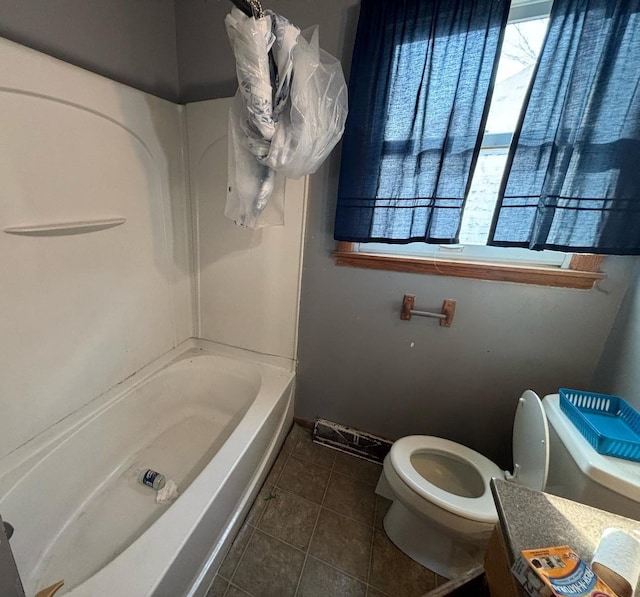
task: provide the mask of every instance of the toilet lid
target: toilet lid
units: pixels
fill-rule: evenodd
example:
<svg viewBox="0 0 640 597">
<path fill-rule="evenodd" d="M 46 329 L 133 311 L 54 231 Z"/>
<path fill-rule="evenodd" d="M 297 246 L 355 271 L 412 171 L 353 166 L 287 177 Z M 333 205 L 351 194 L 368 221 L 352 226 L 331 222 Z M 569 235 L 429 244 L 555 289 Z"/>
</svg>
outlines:
<svg viewBox="0 0 640 597">
<path fill-rule="evenodd" d="M 531 390 L 526 390 L 519 399 L 515 417 L 512 442 L 514 465 L 514 482 L 535 490 L 541 491 L 545 488 L 549 464 L 549 436 L 547 418 L 541 401 L 537 394 Z"/>
</svg>

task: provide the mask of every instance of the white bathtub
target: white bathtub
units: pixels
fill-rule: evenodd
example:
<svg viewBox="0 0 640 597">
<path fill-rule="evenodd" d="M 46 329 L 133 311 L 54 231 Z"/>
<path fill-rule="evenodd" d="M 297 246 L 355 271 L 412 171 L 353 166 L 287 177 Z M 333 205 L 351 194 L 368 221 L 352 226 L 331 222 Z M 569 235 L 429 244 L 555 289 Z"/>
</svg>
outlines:
<svg viewBox="0 0 640 597">
<path fill-rule="evenodd" d="M 190 340 L 138 372 L 132 377 L 0 461 L 0 515 L 16 528 L 11 543 L 27 596 L 63 578 L 66 585 L 57 593 L 80 597 L 118 596 L 122 597 L 204 595 L 243 518 L 282 443 L 292 421 L 293 374 L 286 360 L 261 356 L 204 341 Z M 138 483 L 136 469 L 154 468 L 177 482 L 181 496 L 171 505 L 156 505 L 154 491 Z"/>
</svg>

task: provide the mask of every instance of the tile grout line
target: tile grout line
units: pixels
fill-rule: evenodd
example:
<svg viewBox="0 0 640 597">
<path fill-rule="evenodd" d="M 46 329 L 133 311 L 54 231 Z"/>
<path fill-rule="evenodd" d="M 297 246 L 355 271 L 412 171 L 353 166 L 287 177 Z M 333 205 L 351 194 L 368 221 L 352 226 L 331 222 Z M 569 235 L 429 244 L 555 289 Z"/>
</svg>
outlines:
<svg viewBox="0 0 640 597">
<path fill-rule="evenodd" d="M 237 585 L 232 583 L 230 580 L 227 588 L 224 593 L 223 597 L 225 597 L 229 591 L 232 587 L 240 591 L 250 597 L 256 597 L 251 593 L 243 589 Z"/>
<path fill-rule="evenodd" d="M 229 583 L 222 597 L 226 596 L 232 584 L 237 571 L 256 531 L 256 527 L 246 522 L 246 516 L 240 528 L 240 531 L 245 524 L 251 531 L 249 537 L 246 544 L 243 549 L 238 560 L 231 573 L 228 579 L 225 577 L 219 574 L 219 570 L 217 573 L 221 578 L 225 578 Z M 233 542 L 237 539 L 238 535 L 237 535 Z"/>
<path fill-rule="evenodd" d="M 332 513 L 345 518 L 350 521 L 355 522 L 360 525 L 370 529 L 375 529 L 375 517 L 374 520 L 374 524 L 371 525 L 364 523 L 360 520 L 354 518 L 350 516 L 326 506 L 322 505 L 321 507 Z"/>
<path fill-rule="evenodd" d="M 375 489 L 376 483 L 371 484 L 361 478 L 350 475 L 346 473 L 335 470 L 331 471 L 338 475 L 348 479 L 354 482 L 365 486 L 369 488 Z"/>
<path fill-rule="evenodd" d="M 309 549 L 317 528 L 322 508 L 372 530 L 372 546 L 375 533 L 375 518 L 377 511 L 377 500 L 374 509 L 373 525 L 368 525 L 343 513 L 324 506 L 331 479 L 336 475 L 373 489 L 366 481 L 357 477 L 335 470 L 337 455 L 335 455 L 331 466 L 327 467 L 314 461 L 294 454 L 295 450 L 303 436 L 299 436 L 289 451 L 285 452 L 286 457 L 279 473 L 270 485 L 274 489 L 287 493 L 297 498 L 319 507 L 318 512 L 306 551 L 263 530 L 258 528 L 269 506 L 267 505 L 253 524 L 244 521 L 247 526 L 251 527 L 251 533 L 247 542 L 229 579 L 220 576 L 229 583 L 223 595 L 226 596 L 233 586 L 249 595 L 253 595 L 233 582 L 237 571 L 256 532 L 257 531 L 304 554 L 303 564 L 296 587 L 295 596 L 299 592 L 302 576 L 309 557 L 350 578 L 364 585 L 367 592 L 370 586 L 368 582 L 372 558 L 372 552 L 370 555 L 366 581 L 351 574 L 309 553 Z M 329 471 L 329 475 L 320 504 L 307 499 L 278 485 L 285 468 L 292 456 L 298 460 L 316 465 Z"/>
<path fill-rule="evenodd" d="M 305 554 L 305 556 L 294 594 L 294 597 L 298 595 L 302 577 L 306 566 L 309 555 L 309 551 L 317 528 L 318 523 L 331 479 L 333 474 L 333 470 L 335 465 L 335 455 L 333 461 L 331 468 L 329 477 L 323 493 L 323 495 L 318 512 Z"/>
<path fill-rule="evenodd" d="M 287 454 L 280 471 L 276 476 L 275 481 L 271 484 L 273 490 L 280 489 L 282 492 L 287 490 L 278 487 L 278 482 L 283 473 L 286 466 L 289 461 L 293 451 L 292 447 L 292 451 Z M 263 510 L 258 517 L 255 524 L 256 530 L 262 520 L 270 504 L 267 504 Z"/>
<path fill-rule="evenodd" d="M 354 580 L 367 586 L 366 581 L 344 570 L 339 568 L 333 564 L 327 562 L 318 556 L 308 553 L 308 549 L 305 551 L 294 545 L 263 530 L 255 528 L 255 531 L 258 531 L 262 534 L 299 552 L 305 556 L 305 561 L 307 557 L 316 560 L 326 566 Z M 386 596 L 387 594 L 373 586 L 372 588 Z M 226 580 L 231 583 L 227 578 L 223 577 Z M 233 585 L 239 588 L 238 585 Z M 244 588 L 243 591 L 247 592 Z"/>
<path fill-rule="evenodd" d="M 228 580 L 228 585 L 223 597 L 228 593 L 229 589 L 233 583 L 233 580 L 245 554 L 254 535 L 256 530 L 256 528 L 251 525 L 247 524 L 247 526 L 251 528 L 251 533 L 247 541 L 247 543 L 243 549 L 241 554 L 236 565 L 233 570 L 233 571 Z"/>
<path fill-rule="evenodd" d="M 370 524 L 365 523 L 360 520 L 334 509 L 308 499 L 290 490 L 274 485 L 274 489 L 293 496 L 296 498 L 313 505 L 323 508 L 332 513 L 345 518 L 362 526 L 375 529 L 375 509 L 374 512 L 374 522 Z M 258 525 L 264 515 L 264 511 L 260 516 L 256 525 L 250 525 L 258 528 Z M 264 532 L 261 528 L 257 530 Z"/>
<path fill-rule="evenodd" d="M 269 503 L 259 515 L 255 526 L 251 524 L 246 522 L 246 516 L 243 522 L 243 526 L 245 524 L 252 529 L 251 533 L 243 550 L 233 571 L 228 580 L 228 585 L 223 595 L 225 597 L 229 590 L 232 585 L 244 591 L 245 590 L 236 585 L 233 585 L 233 580 L 239 567 L 241 562 L 244 557 L 254 535 L 257 530 L 257 526 L 260 522 L 269 505 Z M 276 485 L 289 459 L 299 440 L 298 437 L 291 450 L 287 455 L 282 467 L 275 480 L 273 484 L 273 488 L 275 489 L 277 485 Z M 280 456 L 280 452 L 276 458 L 276 459 Z M 224 579 L 226 577 L 220 576 Z M 261 487 L 258 494 L 262 488 Z M 257 500 L 258 495 L 256 495 Z M 265 481 L 266 484 L 266 478 Z"/>
<path fill-rule="evenodd" d="M 326 566 L 344 576 L 364 585 L 365 595 L 369 596 L 374 591 L 385 597 L 389 595 L 371 584 L 371 580 L 375 539 L 377 529 L 376 522 L 381 506 L 380 500 L 375 497 L 373 512 L 373 523 L 369 525 L 325 505 L 329 487 L 334 478 L 343 478 L 366 486 L 375 493 L 375 488 L 359 477 L 337 470 L 338 460 L 336 452 L 330 467 L 313 461 L 313 457 L 306 458 L 294 453 L 306 434 L 299 434 L 289 451 L 285 452 L 282 466 L 271 485 L 271 491 L 277 490 L 291 495 L 298 499 L 318 507 L 318 512 L 305 550 L 282 539 L 264 530 L 258 528 L 271 504 L 269 504 L 262 510 L 253 523 L 242 522 L 251 528 L 248 540 L 229 579 L 221 576 L 228 584 L 223 593 L 225 597 L 234 589 L 241 591 L 249 597 L 257 597 L 252 593 L 247 591 L 234 582 L 239 568 L 257 531 L 266 536 L 303 554 L 303 563 L 297 581 L 294 593 L 294 597 L 299 595 L 303 575 L 310 558 Z M 365 581 L 347 572 L 317 556 L 310 553 L 310 548 L 315 535 L 323 508 L 330 512 L 371 530 L 371 537 L 369 559 Z M 303 463 L 314 465 L 330 471 L 320 504 L 279 486 L 279 482 L 291 457 Z"/>
<path fill-rule="evenodd" d="M 319 557 L 311 554 L 309 554 L 308 557 L 319 562 L 324 565 L 338 572 L 342 575 L 356 581 L 364 586 L 366 591 L 369 585 L 362 579 L 337 567 L 336 566 L 325 561 Z M 373 589 L 378 590 L 374 586 Z"/>
<path fill-rule="evenodd" d="M 374 505 L 373 528 L 371 537 L 370 548 L 369 560 L 366 581 L 367 587 L 371 586 L 370 583 L 371 573 L 373 558 L 374 545 L 376 529 L 376 525 L 378 506 L 378 501 L 376 496 L 375 500 Z M 367 588 L 367 593 L 369 592 Z"/>
<path fill-rule="evenodd" d="M 366 597 L 369 597 L 370 593 L 370 589 L 374 591 L 383 597 L 391 597 L 393 596 L 379 589 L 372 585 L 367 585 L 367 590 Z"/>
<path fill-rule="evenodd" d="M 299 552 L 305 555 L 306 551 L 268 532 L 261 529 L 255 529 L 255 530 L 268 537 L 278 542 L 283 544 L 288 547 L 290 547 Z"/>
<path fill-rule="evenodd" d="M 298 547 L 261 529 L 254 529 L 264 535 L 297 551 L 313 559 L 314 559 L 330 568 L 363 584 L 367 585 L 366 581 L 344 570 L 339 568 L 333 564 L 327 562 L 320 557 L 316 555 L 309 554 L 308 551 L 303 550 Z M 379 591 L 376 587 L 371 587 L 373 588 Z M 225 577 L 221 577 L 227 579 Z"/>
</svg>

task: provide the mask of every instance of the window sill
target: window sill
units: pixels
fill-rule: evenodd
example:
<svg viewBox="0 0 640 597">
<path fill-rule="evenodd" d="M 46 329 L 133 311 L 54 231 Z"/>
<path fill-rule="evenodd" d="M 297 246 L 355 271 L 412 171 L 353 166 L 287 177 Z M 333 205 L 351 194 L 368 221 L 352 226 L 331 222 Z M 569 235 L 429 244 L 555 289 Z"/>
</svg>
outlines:
<svg viewBox="0 0 640 597">
<path fill-rule="evenodd" d="M 483 262 L 474 262 L 428 258 L 396 256 L 351 251 L 351 243 L 339 243 L 337 249 L 333 254 L 336 265 L 421 274 L 450 276 L 474 279 L 498 281 L 587 290 L 593 288 L 596 282 L 607 277 L 604 273 L 588 270 L 598 270 L 602 261 L 602 256 L 584 255 L 574 255 L 570 269 L 562 269 L 550 267 L 541 267 Z"/>
</svg>

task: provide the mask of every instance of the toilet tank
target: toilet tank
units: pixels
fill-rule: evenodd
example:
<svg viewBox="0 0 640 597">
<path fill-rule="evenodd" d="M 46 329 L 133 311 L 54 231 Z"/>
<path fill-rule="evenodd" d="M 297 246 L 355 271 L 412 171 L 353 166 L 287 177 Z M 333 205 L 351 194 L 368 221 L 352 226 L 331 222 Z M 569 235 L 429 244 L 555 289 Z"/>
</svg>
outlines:
<svg viewBox="0 0 640 597">
<path fill-rule="evenodd" d="M 585 439 L 561 410 L 558 394 L 545 396 L 543 402 L 549 425 L 550 458 L 546 492 L 566 498 L 633 519 L 640 520 L 640 463 L 599 454 Z"/>
</svg>

